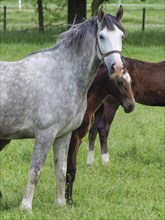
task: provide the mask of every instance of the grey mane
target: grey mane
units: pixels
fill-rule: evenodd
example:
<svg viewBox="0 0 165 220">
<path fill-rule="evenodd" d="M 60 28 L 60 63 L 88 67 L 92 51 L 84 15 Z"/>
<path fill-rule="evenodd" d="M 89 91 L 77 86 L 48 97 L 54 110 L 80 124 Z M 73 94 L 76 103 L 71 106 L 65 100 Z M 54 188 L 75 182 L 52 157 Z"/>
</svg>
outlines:
<svg viewBox="0 0 165 220">
<path fill-rule="evenodd" d="M 70 47 L 74 48 L 76 52 L 80 51 L 83 44 L 83 41 L 86 36 L 86 33 L 91 33 L 91 35 L 96 36 L 97 30 L 97 17 L 93 17 L 93 18 L 89 20 L 85 20 L 81 23 L 74 25 L 73 24 L 69 30 L 65 32 L 60 35 L 58 40 L 58 44 L 63 44 L 66 48 Z"/>
<path fill-rule="evenodd" d="M 97 25 L 97 17 L 95 16 L 89 20 L 85 20 L 81 23 L 73 25 L 72 25 L 70 29 L 62 33 L 59 37 L 56 45 L 50 48 L 44 49 L 37 51 L 31 53 L 30 55 L 36 54 L 37 53 L 51 51 L 57 48 L 62 44 L 63 46 L 67 48 L 70 47 L 74 48 L 75 52 L 76 53 L 80 53 L 78 52 L 82 50 L 83 41 L 86 35 L 86 33 L 90 33 L 89 32 L 93 35 L 96 36 L 98 28 Z M 101 28 L 102 30 L 105 26 L 109 29 L 107 30 L 114 30 L 114 24 L 121 30 L 124 32 L 125 32 L 124 28 L 122 26 L 117 20 L 114 16 L 105 14 L 101 24 Z"/>
</svg>

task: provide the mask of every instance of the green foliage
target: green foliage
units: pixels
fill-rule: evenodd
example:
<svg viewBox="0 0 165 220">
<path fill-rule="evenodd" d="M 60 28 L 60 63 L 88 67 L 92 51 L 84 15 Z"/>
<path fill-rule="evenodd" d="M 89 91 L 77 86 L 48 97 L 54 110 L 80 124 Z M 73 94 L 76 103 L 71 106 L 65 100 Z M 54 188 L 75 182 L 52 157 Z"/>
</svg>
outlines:
<svg viewBox="0 0 165 220">
<path fill-rule="evenodd" d="M 67 10 L 66 9 L 67 5 L 66 1 L 63 0 L 59 2 L 60 1 L 56 1 L 52 3 L 56 5 L 52 7 L 52 4 L 50 4 L 50 1 L 46 0 L 43 1 L 44 16 L 45 20 L 46 20 L 50 23 L 48 24 L 53 24 L 54 22 L 58 22 L 65 20 L 67 15 L 66 14 Z M 62 12 L 64 13 L 61 13 Z"/>
</svg>

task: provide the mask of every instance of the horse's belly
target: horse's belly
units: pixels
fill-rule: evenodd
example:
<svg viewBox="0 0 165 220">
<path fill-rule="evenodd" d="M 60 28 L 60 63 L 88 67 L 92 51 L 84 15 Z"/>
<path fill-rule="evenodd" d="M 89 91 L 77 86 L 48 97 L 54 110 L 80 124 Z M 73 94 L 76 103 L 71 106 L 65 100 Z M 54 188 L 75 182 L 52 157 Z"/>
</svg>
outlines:
<svg viewBox="0 0 165 220">
<path fill-rule="evenodd" d="M 35 131 L 34 127 L 30 121 L 25 123 L 18 123 L 19 121 L 18 122 L 17 120 L 17 124 L 15 120 L 11 121 L 7 119 L 5 123 L 1 121 L 0 124 L 0 139 L 19 139 L 30 138 L 34 138 L 35 136 L 34 131 L 35 133 Z"/>
<path fill-rule="evenodd" d="M 3 140 L 3 139 L 8 140 L 19 139 L 34 138 L 34 133 L 26 129 L 21 129 L 23 130 L 17 130 L 13 132 L 11 131 L 9 131 L 6 133 L 2 131 L 2 133 L 0 130 L 0 139 Z"/>
</svg>

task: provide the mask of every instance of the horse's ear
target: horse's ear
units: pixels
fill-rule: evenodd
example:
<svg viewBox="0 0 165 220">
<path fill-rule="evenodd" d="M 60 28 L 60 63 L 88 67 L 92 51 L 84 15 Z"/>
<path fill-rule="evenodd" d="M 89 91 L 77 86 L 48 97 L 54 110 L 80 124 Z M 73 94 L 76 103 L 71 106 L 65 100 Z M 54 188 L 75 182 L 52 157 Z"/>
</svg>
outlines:
<svg viewBox="0 0 165 220">
<path fill-rule="evenodd" d="M 101 5 L 98 10 L 98 20 L 101 21 L 102 20 L 104 16 L 103 5 Z"/>
<path fill-rule="evenodd" d="M 120 21 L 123 15 L 123 9 L 122 5 L 120 5 L 117 11 L 115 18 L 119 21 Z"/>
</svg>

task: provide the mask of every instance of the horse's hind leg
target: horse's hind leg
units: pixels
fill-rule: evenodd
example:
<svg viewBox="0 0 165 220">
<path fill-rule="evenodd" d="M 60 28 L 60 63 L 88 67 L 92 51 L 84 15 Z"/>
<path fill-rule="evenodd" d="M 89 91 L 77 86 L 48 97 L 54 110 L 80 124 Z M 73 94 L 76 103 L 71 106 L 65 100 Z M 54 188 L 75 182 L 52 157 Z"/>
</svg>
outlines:
<svg viewBox="0 0 165 220">
<path fill-rule="evenodd" d="M 104 128 L 106 129 L 102 128 L 101 128 L 97 131 L 99 132 L 99 136 L 101 147 L 102 163 L 104 165 L 108 163 L 109 161 L 108 147 L 107 142 L 109 130 L 109 128 Z"/>
<path fill-rule="evenodd" d="M 37 134 L 35 138 L 35 142 L 33 151 L 30 169 L 29 174 L 29 179 L 26 192 L 23 199 L 21 204 L 21 208 L 27 210 L 27 211 L 31 211 L 32 207 L 32 202 L 35 189 L 36 186 L 38 182 L 42 169 L 44 165 L 47 154 L 50 147 L 53 143 L 55 138 L 55 135 L 53 127 L 51 127 L 51 128 L 43 130 L 37 131 Z"/>
<path fill-rule="evenodd" d="M 97 125 L 94 123 L 93 127 L 90 129 L 88 137 L 89 144 L 88 145 L 88 150 L 87 163 L 86 161 L 87 165 L 93 165 L 94 161 L 94 146 L 97 134 Z"/>
<path fill-rule="evenodd" d="M 100 122 L 100 126 L 98 130 L 99 134 L 101 148 L 102 160 L 102 164 L 104 165 L 108 163 L 109 161 L 108 145 L 107 140 L 108 142 L 108 137 L 110 130 L 111 125 L 114 118 L 117 110 L 119 106 L 119 104 L 116 99 L 112 96 L 108 96 L 104 101 L 103 103 L 104 105 L 104 113 L 102 118 Z"/>
<path fill-rule="evenodd" d="M 95 113 L 94 122 L 92 127 L 89 132 L 88 140 L 89 140 L 88 150 L 87 165 L 92 165 L 94 162 L 94 145 L 96 138 L 98 130 L 99 125 L 100 127 L 100 122 L 103 116 L 104 110 L 104 106 L 103 103 Z"/>
<path fill-rule="evenodd" d="M 58 205 L 62 205 L 66 204 L 65 197 L 65 188 L 66 180 L 67 162 L 68 151 L 71 135 L 72 134 L 68 134 L 68 135 L 56 139 L 55 143 L 53 145 L 54 163 L 56 180 L 56 202 Z"/>
</svg>

